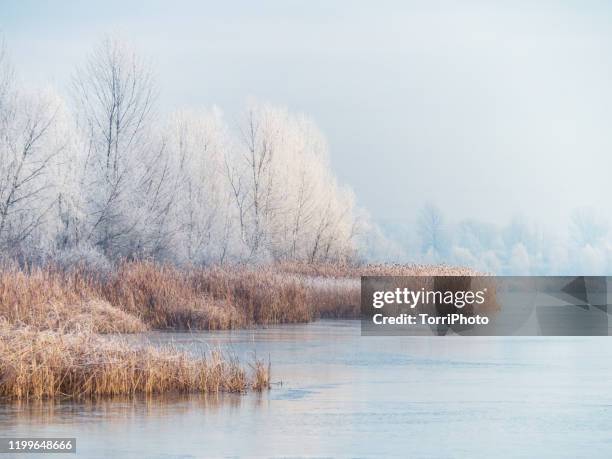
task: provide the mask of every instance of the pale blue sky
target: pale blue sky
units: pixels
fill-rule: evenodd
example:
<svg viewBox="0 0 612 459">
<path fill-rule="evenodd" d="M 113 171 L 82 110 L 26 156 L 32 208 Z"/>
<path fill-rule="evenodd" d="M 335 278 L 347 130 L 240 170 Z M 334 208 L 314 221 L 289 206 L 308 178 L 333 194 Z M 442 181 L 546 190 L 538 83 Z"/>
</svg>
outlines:
<svg viewBox="0 0 612 459">
<path fill-rule="evenodd" d="M 608 177 L 612 164 L 612 12 L 607 2 L 434 2 L 284 2 L 120 1 L 89 2 L 65 1 L 42 2 L 0 1 L 0 24 L 17 70 L 26 84 L 53 84 L 65 91 L 74 68 L 105 33 L 118 32 L 152 60 L 157 70 L 163 110 L 219 104 L 231 121 L 248 97 L 268 100 L 311 115 L 329 138 L 333 166 L 339 178 L 353 187 L 360 202 L 377 218 L 410 219 L 415 208 L 425 201 L 435 202 L 453 219 L 471 217 L 501 223 L 518 214 L 552 224 L 564 221 L 566 208 L 588 205 L 610 216 L 612 185 Z"/>
</svg>

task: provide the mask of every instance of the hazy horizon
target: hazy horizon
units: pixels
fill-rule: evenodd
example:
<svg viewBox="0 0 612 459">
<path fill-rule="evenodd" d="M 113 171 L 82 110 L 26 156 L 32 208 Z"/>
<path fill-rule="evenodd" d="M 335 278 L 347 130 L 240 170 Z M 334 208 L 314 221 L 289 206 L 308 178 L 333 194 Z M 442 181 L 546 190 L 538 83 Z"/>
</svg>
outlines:
<svg viewBox="0 0 612 459">
<path fill-rule="evenodd" d="M 435 2 L 386 3 L 386 8 L 375 8 L 363 3 L 283 2 L 211 4 L 192 1 L 88 4 L 61 1 L 48 6 L 27 1 L 3 5 L 0 23 L 16 71 L 26 85 L 52 84 L 65 93 L 72 73 L 105 34 L 116 33 L 134 45 L 156 68 L 162 111 L 218 105 L 231 123 L 248 98 L 269 101 L 309 115 L 316 121 L 329 140 L 333 168 L 339 179 L 353 188 L 360 204 L 378 221 L 410 221 L 423 202 L 435 202 L 453 222 L 469 217 L 503 225 L 518 215 L 556 231 L 573 208 L 587 206 L 606 216 L 612 208 L 606 197 L 612 190 L 606 176 L 612 140 L 606 129 L 612 120 L 612 93 L 607 84 L 612 74 L 612 42 L 608 24 L 612 11 L 604 2 L 529 3 Z"/>
</svg>

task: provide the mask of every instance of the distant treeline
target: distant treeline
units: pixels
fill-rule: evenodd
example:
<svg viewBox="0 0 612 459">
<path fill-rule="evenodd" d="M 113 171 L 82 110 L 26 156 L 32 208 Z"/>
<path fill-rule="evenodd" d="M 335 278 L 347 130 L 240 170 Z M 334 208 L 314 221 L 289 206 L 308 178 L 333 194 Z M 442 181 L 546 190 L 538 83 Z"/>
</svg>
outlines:
<svg viewBox="0 0 612 459">
<path fill-rule="evenodd" d="M 605 216 L 588 207 L 577 208 L 570 212 L 567 224 L 546 228 L 536 222 L 517 217 L 502 225 L 496 225 L 474 219 L 451 220 L 446 218 L 440 209 L 433 205 L 425 205 L 416 214 L 416 220 L 409 224 L 397 222 L 385 224 L 368 233 L 366 238 L 360 240 L 362 254 L 369 259 L 386 262 L 417 262 L 429 264 L 442 263 L 470 267 L 481 272 L 508 275 L 609 275 L 612 271 L 612 235 L 609 223 Z"/>
</svg>

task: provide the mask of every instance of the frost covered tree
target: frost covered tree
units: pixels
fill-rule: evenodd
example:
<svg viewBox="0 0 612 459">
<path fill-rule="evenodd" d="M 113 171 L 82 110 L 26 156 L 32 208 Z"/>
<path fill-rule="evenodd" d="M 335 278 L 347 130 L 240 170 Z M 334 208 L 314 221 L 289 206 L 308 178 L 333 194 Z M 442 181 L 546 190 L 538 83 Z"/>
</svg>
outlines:
<svg viewBox="0 0 612 459">
<path fill-rule="evenodd" d="M 240 212 L 241 232 L 242 239 L 249 249 L 251 258 L 258 255 L 270 241 L 272 226 L 272 222 L 278 201 L 278 196 L 274 196 L 274 192 L 279 190 L 275 186 L 278 179 L 278 161 L 273 162 L 278 152 L 280 136 L 278 120 L 268 108 L 250 107 L 240 128 L 242 144 L 240 150 L 230 161 L 232 165 L 228 175 L 234 195 L 235 203 Z"/>
<path fill-rule="evenodd" d="M 72 264 L 80 257 L 101 261 L 144 257 L 193 264 L 222 263 L 231 261 L 286 260 L 322 261 L 352 258 L 355 254 L 357 218 L 352 191 L 338 184 L 331 170 L 325 138 L 311 119 L 267 104 L 250 104 L 240 125 L 227 127 L 219 110 L 181 111 L 173 114 L 163 126 L 154 115 L 156 91 L 150 68 L 128 47 L 112 37 L 102 41 L 76 73 L 73 82 L 73 112 L 53 90 L 31 93 L 15 89 L 13 74 L 2 51 L 0 61 L 0 247 L 18 252 L 26 246 L 40 259 L 51 257 L 63 264 Z"/>
<path fill-rule="evenodd" d="M 607 237 L 609 231 L 609 227 L 608 223 L 604 217 L 596 212 L 591 208 L 585 207 L 574 209 L 570 217 L 569 231 L 571 240 L 574 245 L 579 248 L 587 245 L 596 246 L 602 243 Z"/>
<path fill-rule="evenodd" d="M 339 186 L 330 170 L 327 147 L 324 137 L 312 121 L 301 115 L 293 115 L 285 109 L 263 104 L 252 104 L 247 110 L 240 128 L 240 142 L 231 160 L 228 175 L 235 205 L 238 211 L 242 239 L 249 250 L 250 257 L 270 257 L 274 259 L 300 259 L 313 261 L 348 257 L 353 250 L 354 228 L 354 206 L 353 197 L 349 190 Z"/>
<path fill-rule="evenodd" d="M 436 261 L 442 256 L 446 254 L 448 247 L 448 241 L 444 219 L 442 213 L 439 208 L 432 204 L 426 204 L 421 210 L 417 222 L 417 231 L 421 244 L 422 253 L 432 261 Z"/>
<path fill-rule="evenodd" d="M 59 231 L 61 207 L 67 205 L 74 193 L 69 188 L 69 174 L 64 174 L 64 166 L 74 162 L 71 156 L 73 138 L 65 105 L 59 96 L 51 90 L 29 93 L 15 87 L 15 80 L 3 45 L 0 49 L 0 247 L 3 252 L 23 256 L 25 250 L 34 251 L 50 250 Z"/>
<path fill-rule="evenodd" d="M 215 109 L 209 112 L 178 112 L 171 117 L 167 131 L 167 153 L 170 159 L 174 193 L 176 197 L 171 212 L 175 230 L 174 235 L 175 250 L 178 259 L 194 263 L 224 262 L 239 256 L 241 251 L 240 240 L 237 234 L 239 224 L 233 196 L 227 176 L 227 155 L 231 147 L 231 140 L 219 110 Z"/>
<path fill-rule="evenodd" d="M 166 187 L 168 176 L 163 143 L 154 141 L 151 131 L 152 117 L 156 93 L 151 71 L 146 63 L 124 44 L 113 38 L 106 38 L 94 51 L 85 65 L 76 72 L 73 88 L 78 110 L 79 126 L 87 140 L 87 150 L 85 164 L 84 185 L 87 198 L 86 209 L 89 229 L 88 240 L 110 256 L 124 255 L 129 256 L 160 252 L 167 236 L 165 229 L 171 191 Z"/>
</svg>

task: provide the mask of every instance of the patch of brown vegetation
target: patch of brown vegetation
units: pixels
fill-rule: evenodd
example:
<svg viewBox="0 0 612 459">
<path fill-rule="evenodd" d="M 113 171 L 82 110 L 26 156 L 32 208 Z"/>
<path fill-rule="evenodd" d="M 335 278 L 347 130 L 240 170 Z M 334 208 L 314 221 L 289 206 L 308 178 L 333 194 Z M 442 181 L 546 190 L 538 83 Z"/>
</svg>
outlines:
<svg viewBox="0 0 612 459">
<path fill-rule="evenodd" d="M 255 362 L 253 374 L 249 374 L 236 360 L 224 358 L 219 352 L 212 352 L 208 356 L 198 358 L 172 348 L 136 347 L 115 338 L 105 339 L 98 335 L 86 332 L 72 333 L 62 333 L 51 331 L 37 331 L 27 327 L 15 328 L 3 320 L 0 324 L 0 398 L 33 400 L 58 397 L 92 398 L 103 396 L 133 396 L 138 394 L 243 392 L 248 389 L 261 390 L 266 388 L 265 381 L 269 381 L 269 370 L 259 362 Z"/>
<path fill-rule="evenodd" d="M 0 271 L 0 316 L 12 324 L 25 325 L 42 330 L 59 330 L 74 331 L 82 329 L 98 333 L 131 333 L 143 331 L 147 328 L 141 320 L 118 307 L 110 304 L 95 291 L 95 281 L 91 278 L 74 274 L 69 274 L 53 268 L 35 268 L 28 271 L 9 269 Z"/>
<path fill-rule="evenodd" d="M 53 267 L 37 268 L 28 271 L 9 269 L 0 272 L 0 314 L 11 323 L 27 325 L 40 329 L 76 331 L 82 329 L 98 333 L 130 333 L 148 329 L 191 329 L 208 330 L 242 328 L 257 325 L 308 322 L 319 317 L 334 318 L 359 318 L 360 287 L 359 278 L 363 275 L 398 276 L 423 276 L 478 275 L 474 270 L 446 266 L 313 264 L 287 263 L 255 267 L 245 266 L 180 269 L 176 267 L 142 261 L 121 263 L 115 271 L 103 277 L 92 276 L 77 270 L 66 272 Z"/>
<path fill-rule="evenodd" d="M 313 277 L 338 278 L 359 278 L 362 276 L 480 276 L 485 275 L 470 268 L 445 265 L 398 264 L 365 264 L 361 265 L 357 264 L 341 263 L 319 263 L 285 262 L 278 265 L 278 269 L 283 272 L 296 274 Z"/>
</svg>

